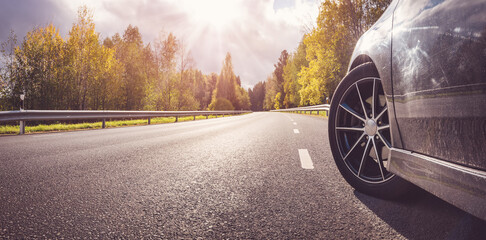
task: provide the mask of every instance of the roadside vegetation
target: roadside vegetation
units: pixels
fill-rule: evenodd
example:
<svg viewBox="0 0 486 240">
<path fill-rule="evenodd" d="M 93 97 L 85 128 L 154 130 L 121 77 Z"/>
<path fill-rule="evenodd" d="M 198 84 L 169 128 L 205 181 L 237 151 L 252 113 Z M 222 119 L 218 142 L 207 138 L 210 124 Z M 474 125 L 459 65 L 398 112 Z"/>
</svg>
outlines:
<svg viewBox="0 0 486 240">
<path fill-rule="evenodd" d="M 298 114 L 307 115 L 320 117 L 327 118 L 328 118 L 328 115 L 326 111 L 301 111 L 300 113 L 298 112 L 293 112 L 291 113 Z"/>
<path fill-rule="evenodd" d="M 294 52 L 283 50 L 275 66 L 273 73 L 264 81 L 258 82 L 249 92 L 252 110 L 256 111 L 298 107 L 329 103 L 333 93 L 341 79 L 345 76 L 352 52 L 360 36 L 374 24 L 390 4 L 391 0 L 324 0 L 321 4 L 315 26 L 302 36 L 302 40 Z"/>
<path fill-rule="evenodd" d="M 12 29 L 9 39 L 0 45 L 0 110 L 18 110 L 20 106 L 19 96 L 25 92 L 25 109 L 32 110 L 146 110 L 165 111 L 192 110 L 249 110 L 258 111 L 305 106 L 328 103 L 337 85 L 346 73 L 352 51 L 359 37 L 375 23 L 392 0 L 323 0 L 319 8 L 319 14 L 313 27 L 308 28 L 294 51 L 283 50 L 274 66 L 273 73 L 246 91 L 241 85 L 241 78 L 234 73 L 231 54 L 227 53 L 219 73 L 204 74 L 198 69 L 182 39 L 177 38 L 174 34 L 162 32 L 153 42 L 145 43 L 137 26 L 129 25 L 124 31 L 102 39 L 96 30 L 92 11 L 86 7 L 79 8 L 77 18 L 67 36 L 60 36 L 59 29 L 51 24 L 35 28 L 19 38 Z"/>
<path fill-rule="evenodd" d="M 308 115 L 317 116 L 327 118 L 328 116 L 327 112 L 325 111 L 309 111 L 305 112 L 304 114 L 304 112 L 300 114 Z"/>
<path fill-rule="evenodd" d="M 61 36 L 57 27 L 51 24 L 34 28 L 24 36 L 17 36 L 13 29 L 7 41 L 0 44 L 0 111 L 11 110 L 18 110 L 20 106 L 20 95 L 25 93 L 25 109 L 32 110 L 141 110 L 168 111 L 191 110 L 250 110 L 250 100 L 247 91 L 241 87 L 241 78 L 234 73 L 231 54 L 227 53 L 220 73 L 203 74 L 198 68 L 183 40 L 170 33 L 161 32 L 153 42 L 145 43 L 138 27 L 129 25 L 123 33 L 118 33 L 103 39 L 96 30 L 92 11 L 84 6 L 79 8 L 77 21 L 73 24 L 67 36 Z"/>
</svg>

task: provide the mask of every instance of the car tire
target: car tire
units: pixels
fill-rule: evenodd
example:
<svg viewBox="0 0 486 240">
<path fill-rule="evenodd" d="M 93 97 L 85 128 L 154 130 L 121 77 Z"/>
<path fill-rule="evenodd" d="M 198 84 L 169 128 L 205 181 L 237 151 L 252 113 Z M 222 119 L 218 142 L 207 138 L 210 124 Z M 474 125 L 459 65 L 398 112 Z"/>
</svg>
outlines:
<svg viewBox="0 0 486 240">
<path fill-rule="evenodd" d="M 337 87 L 331 102 L 329 117 L 328 132 L 331 149 L 335 162 L 341 174 L 350 185 L 360 192 L 377 197 L 387 199 L 393 199 L 404 195 L 412 189 L 414 185 L 387 171 L 385 167 L 388 162 L 388 154 L 391 147 L 391 142 L 389 118 L 387 103 L 379 75 L 373 63 L 369 62 L 355 68 L 347 74 Z"/>
</svg>

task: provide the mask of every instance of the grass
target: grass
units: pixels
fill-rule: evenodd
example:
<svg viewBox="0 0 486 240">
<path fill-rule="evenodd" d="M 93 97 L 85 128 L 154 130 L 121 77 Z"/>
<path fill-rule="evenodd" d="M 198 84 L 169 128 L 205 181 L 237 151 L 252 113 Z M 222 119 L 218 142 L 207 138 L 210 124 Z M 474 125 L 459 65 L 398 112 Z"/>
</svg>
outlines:
<svg viewBox="0 0 486 240">
<path fill-rule="evenodd" d="M 91 129 L 102 129 L 102 121 L 99 122 L 85 123 L 67 124 L 63 123 L 49 124 L 48 125 L 42 124 L 34 126 L 25 126 L 25 133 L 35 133 L 48 132 L 65 131 L 69 131 Z M 127 126 L 148 125 L 148 119 L 137 119 L 135 120 L 127 120 L 105 121 L 106 128 L 111 128 Z M 11 135 L 19 133 L 19 125 L 0 125 L 0 135 Z M 151 118 L 151 124 L 159 124 L 175 122 L 176 118 L 174 117 L 162 117 L 158 118 Z M 191 121 L 195 118 L 192 116 L 188 116 L 186 117 L 179 117 L 177 122 Z M 196 116 L 196 120 L 206 119 L 206 116 Z M 210 115 L 209 118 L 223 117 L 221 115 Z"/>
<path fill-rule="evenodd" d="M 301 114 L 308 115 L 317 116 L 327 118 L 328 118 L 328 116 L 327 111 L 319 111 L 319 114 L 317 115 L 317 111 L 311 111 L 310 114 L 308 110 L 306 113 L 300 113 Z M 298 112 L 294 112 L 298 114 L 300 114 L 298 113 Z"/>
</svg>

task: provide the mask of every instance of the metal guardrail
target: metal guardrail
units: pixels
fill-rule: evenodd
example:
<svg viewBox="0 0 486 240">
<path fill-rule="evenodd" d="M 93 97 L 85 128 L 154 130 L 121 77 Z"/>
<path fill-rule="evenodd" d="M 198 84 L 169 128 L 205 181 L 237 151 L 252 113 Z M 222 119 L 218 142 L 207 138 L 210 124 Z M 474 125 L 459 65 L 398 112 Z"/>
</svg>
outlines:
<svg viewBox="0 0 486 240">
<path fill-rule="evenodd" d="M 252 111 L 108 111 L 86 110 L 22 110 L 18 111 L 0 111 L 0 122 L 15 121 L 20 121 L 20 129 L 19 134 L 25 134 L 25 122 L 28 121 L 53 120 L 73 120 L 96 119 L 102 119 L 102 128 L 106 127 L 105 119 L 126 119 L 130 118 L 143 119 L 148 119 L 148 124 L 150 124 L 151 118 L 158 117 L 176 117 L 176 122 L 178 121 L 178 117 L 189 116 L 194 116 L 194 121 L 196 116 L 206 116 L 207 119 L 211 115 L 234 115 L 249 113 Z"/>
<path fill-rule="evenodd" d="M 273 112 L 291 112 L 302 113 L 310 112 L 311 115 L 312 113 L 313 112 L 317 112 L 318 115 L 320 111 L 325 111 L 327 115 L 329 110 L 330 105 L 328 104 L 322 104 L 320 105 L 308 106 L 284 109 L 270 110 Z"/>
</svg>

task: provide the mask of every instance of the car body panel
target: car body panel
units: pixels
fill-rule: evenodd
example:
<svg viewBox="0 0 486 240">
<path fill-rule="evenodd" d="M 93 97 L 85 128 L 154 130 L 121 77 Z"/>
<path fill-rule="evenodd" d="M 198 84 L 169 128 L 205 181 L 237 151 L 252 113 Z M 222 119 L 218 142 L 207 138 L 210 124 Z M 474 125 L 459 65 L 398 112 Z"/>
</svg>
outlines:
<svg viewBox="0 0 486 240">
<path fill-rule="evenodd" d="M 473 168 L 486 170 L 486 91 L 486 0 L 473 0 L 467 1 L 459 0 L 437 1 L 421 0 L 411 1 L 401 0 L 394 13 L 392 64 L 393 93 L 397 120 L 404 149 Z"/>
<path fill-rule="evenodd" d="M 431 193 L 472 214 L 482 219 L 486 220 L 486 172 L 465 167 L 457 164 L 451 163 L 401 149 L 392 148 L 389 156 L 390 161 L 389 171 L 394 173 L 406 180 L 411 182 Z"/>
<path fill-rule="evenodd" d="M 486 0 L 394 0 L 380 19 L 360 39 L 356 45 L 349 65 L 348 72 L 364 61 L 373 61 L 380 75 L 388 103 L 392 140 L 392 148 L 389 154 L 388 170 L 445 200 L 476 216 L 486 220 Z"/>
<path fill-rule="evenodd" d="M 387 101 L 387 105 L 391 114 L 389 114 L 391 127 L 391 142 L 393 146 L 402 146 L 400 137 L 394 114 L 392 81 L 391 76 L 391 65 L 389 64 L 391 60 L 391 47 L 393 19 L 393 11 L 399 0 L 394 0 L 375 24 L 359 39 L 356 45 L 348 68 L 348 72 L 362 63 L 372 61 L 376 66 L 382 82 Z"/>
</svg>

